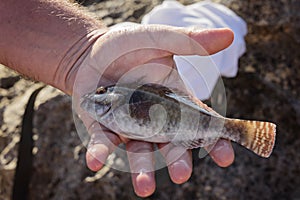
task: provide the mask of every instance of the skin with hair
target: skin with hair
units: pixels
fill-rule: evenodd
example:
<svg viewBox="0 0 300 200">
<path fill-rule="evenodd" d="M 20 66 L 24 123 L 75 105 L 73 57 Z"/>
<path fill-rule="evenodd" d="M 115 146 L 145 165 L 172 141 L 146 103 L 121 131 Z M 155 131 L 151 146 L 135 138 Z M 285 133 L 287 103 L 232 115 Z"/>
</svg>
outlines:
<svg viewBox="0 0 300 200">
<path fill-rule="evenodd" d="M 101 22 L 97 21 L 76 6 L 67 2 L 55 0 L 31 0 L 25 1 L 12 0 L 0 2 L 0 63 L 28 77 L 51 85 L 70 95 L 77 97 L 92 90 L 94 84 L 102 75 L 101 84 L 106 85 L 114 83 L 124 74 L 139 65 L 147 65 L 162 64 L 170 67 L 174 66 L 173 55 L 203 55 L 212 54 L 222 50 L 230 45 L 233 39 L 233 32 L 228 29 L 202 30 L 194 30 L 164 26 L 138 26 L 125 28 L 118 31 L 109 31 Z M 81 117 L 89 132 L 91 139 L 86 155 L 87 164 L 90 169 L 94 171 L 100 170 L 109 154 L 113 152 L 115 146 L 122 142 L 126 142 L 126 147 L 132 173 L 132 181 L 134 189 L 137 195 L 143 197 L 151 195 L 155 190 L 153 150 L 153 144 L 140 141 L 126 140 L 117 134 L 105 129 L 83 112 Z M 192 172 L 192 162 L 191 153 L 188 149 L 175 161 L 169 162 L 178 152 L 178 147 L 170 146 L 163 148 L 166 144 L 157 144 L 168 165 L 170 177 L 174 183 L 181 184 L 188 180 Z M 210 153 L 211 158 L 221 167 L 226 167 L 234 161 L 234 153 L 230 141 L 220 139 Z M 113 59 L 114 52 L 122 51 L 120 56 Z M 155 78 L 151 71 L 145 75 L 150 79 Z M 202 49 L 193 48 L 192 42 L 200 45 Z M 178 34 L 183 35 L 182 39 L 176 39 L 172 36 Z M 74 82 L 79 76 L 80 84 Z"/>
</svg>

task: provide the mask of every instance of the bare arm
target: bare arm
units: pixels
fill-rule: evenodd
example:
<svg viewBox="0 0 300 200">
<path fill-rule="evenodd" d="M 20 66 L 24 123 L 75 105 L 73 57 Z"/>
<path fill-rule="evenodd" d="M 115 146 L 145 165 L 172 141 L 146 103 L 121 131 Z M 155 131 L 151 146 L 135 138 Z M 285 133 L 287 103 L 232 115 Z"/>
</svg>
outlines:
<svg viewBox="0 0 300 200">
<path fill-rule="evenodd" d="M 69 94 L 72 93 L 73 82 L 71 74 L 77 69 L 74 66 L 84 53 L 93 41 L 106 31 L 106 27 L 99 22 L 88 16 L 82 12 L 75 6 L 67 2 L 56 0 L 27 0 L 25 1 L 13 0 L 7 1 L 0 1 L 0 62 L 26 76 L 52 85 Z"/>
</svg>

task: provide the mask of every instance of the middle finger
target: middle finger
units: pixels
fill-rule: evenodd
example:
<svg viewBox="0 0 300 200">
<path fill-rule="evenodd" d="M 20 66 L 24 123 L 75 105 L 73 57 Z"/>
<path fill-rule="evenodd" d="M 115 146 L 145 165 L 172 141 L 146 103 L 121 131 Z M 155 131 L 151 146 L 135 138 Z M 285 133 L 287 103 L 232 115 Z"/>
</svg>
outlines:
<svg viewBox="0 0 300 200">
<path fill-rule="evenodd" d="M 173 182 L 177 184 L 181 184 L 185 182 L 190 178 L 192 171 L 192 155 L 190 150 L 186 150 L 185 148 L 180 146 L 176 146 L 170 143 L 168 144 L 158 144 L 158 148 L 159 148 L 161 153 L 165 159 L 168 166 L 168 169 L 170 177 Z"/>
<path fill-rule="evenodd" d="M 131 171 L 132 175 L 132 180 L 133 186 L 135 191 L 138 196 L 145 197 L 150 195 L 154 192 L 155 188 L 154 166 L 153 145 L 154 144 L 140 141 L 135 141 L 131 140 L 126 144 L 126 148 Z"/>
</svg>

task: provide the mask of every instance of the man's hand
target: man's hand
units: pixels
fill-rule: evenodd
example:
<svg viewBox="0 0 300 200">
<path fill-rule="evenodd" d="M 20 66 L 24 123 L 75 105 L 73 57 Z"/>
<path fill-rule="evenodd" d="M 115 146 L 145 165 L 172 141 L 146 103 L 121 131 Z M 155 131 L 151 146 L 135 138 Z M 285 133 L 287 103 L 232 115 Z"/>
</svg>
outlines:
<svg viewBox="0 0 300 200">
<path fill-rule="evenodd" d="M 233 33 L 228 29 L 202 30 L 194 30 L 164 26 L 135 26 L 109 31 L 101 37 L 97 39 L 90 49 L 84 55 L 76 69 L 77 76 L 74 79 L 73 96 L 74 104 L 91 137 L 86 156 L 87 164 L 90 169 L 94 171 L 100 170 L 108 157 L 121 142 L 126 143 L 126 148 L 132 174 L 132 181 L 135 191 L 138 196 L 145 197 L 151 195 L 155 189 L 153 144 L 145 142 L 129 140 L 121 137 L 100 125 L 79 107 L 79 100 L 81 96 L 95 89 L 100 84 L 105 86 L 119 82 L 121 80 L 126 82 L 135 81 L 142 77 L 147 81 L 158 81 L 167 76 L 169 71 L 165 69 L 174 67 L 173 55 L 208 55 L 213 54 L 229 46 L 233 39 Z M 170 177 L 174 183 L 180 184 L 186 182 L 189 178 L 192 172 L 192 163 L 191 152 L 180 147 L 164 144 L 157 144 L 168 166 Z M 226 140 L 219 140 L 210 153 L 213 160 L 221 167 L 225 167 L 231 164 L 234 159 L 234 153 L 230 142 Z"/>
</svg>

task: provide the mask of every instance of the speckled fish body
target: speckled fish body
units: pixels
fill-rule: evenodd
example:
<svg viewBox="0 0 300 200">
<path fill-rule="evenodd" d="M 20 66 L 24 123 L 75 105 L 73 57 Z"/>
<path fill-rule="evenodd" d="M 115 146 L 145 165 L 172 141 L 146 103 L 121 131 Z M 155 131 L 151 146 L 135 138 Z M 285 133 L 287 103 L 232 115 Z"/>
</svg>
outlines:
<svg viewBox="0 0 300 200">
<path fill-rule="evenodd" d="M 191 97 L 179 95 L 171 90 L 161 85 L 155 84 L 146 84 L 138 87 L 121 86 L 99 87 L 96 91 L 82 97 L 81 107 L 88 112 L 96 120 L 109 129 L 127 138 L 137 140 L 159 143 L 173 142 L 176 145 L 181 145 L 189 149 L 211 145 L 221 138 L 229 139 L 242 145 L 263 157 L 269 157 L 272 151 L 275 141 L 276 127 L 274 123 L 224 118 L 200 101 L 194 101 Z"/>
</svg>

